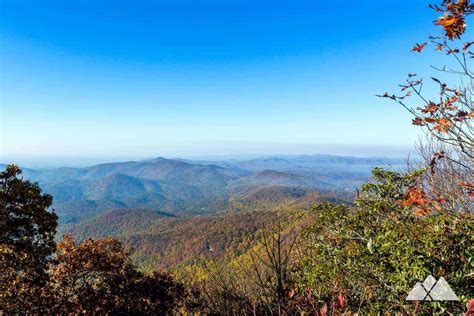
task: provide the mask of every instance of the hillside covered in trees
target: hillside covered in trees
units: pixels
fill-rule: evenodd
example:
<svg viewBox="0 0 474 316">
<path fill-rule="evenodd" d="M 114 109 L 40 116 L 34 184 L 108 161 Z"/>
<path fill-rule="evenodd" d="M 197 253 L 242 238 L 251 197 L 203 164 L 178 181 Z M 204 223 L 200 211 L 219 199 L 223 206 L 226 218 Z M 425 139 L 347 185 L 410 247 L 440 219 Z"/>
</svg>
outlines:
<svg viewBox="0 0 474 316">
<path fill-rule="evenodd" d="M 413 54 L 423 53 L 429 47 L 451 59 L 449 67 L 433 66 L 434 75 L 428 81 L 411 72 L 397 93 L 383 92 L 378 97 L 393 102 L 413 116 L 411 124 L 422 129 L 425 136 L 417 146 L 418 158 L 406 164 L 401 160 L 328 156 L 291 156 L 229 161 L 190 161 L 163 158 L 96 165 L 84 168 L 35 169 L 21 168 L 13 164 L 3 166 L 0 175 L 0 314 L 131 315 L 398 315 L 463 314 L 467 316 L 474 314 L 474 171 L 473 101 L 472 42 L 466 40 L 469 17 L 474 13 L 474 5 L 467 0 L 446 0 L 430 7 L 440 16 L 434 23 L 441 33 L 413 46 Z M 436 288 L 437 281 L 448 285 L 450 290 Z M 435 89 L 421 89 L 429 84 Z"/>
<path fill-rule="evenodd" d="M 300 197 L 317 193 L 322 196 L 344 199 L 349 201 L 353 199 L 354 189 L 364 183 L 370 175 L 370 170 L 376 166 L 385 166 L 395 170 L 401 169 L 404 164 L 403 159 L 361 158 L 317 155 L 230 161 L 187 161 L 159 158 L 146 160 L 103 164 L 85 168 L 23 169 L 24 178 L 39 183 L 44 190 L 54 196 L 54 207 L 59 216 L 60 223 L 77 223 L 85 219 L 89 219 L 105 210 L 116 208 L 146 208 L 168 213 L 178 216 L 209 215 L 231 211 L 238 211 L 237 201 L 245 204 L 265 200 L 278 204 L 282 200 Z"/>
</svg>

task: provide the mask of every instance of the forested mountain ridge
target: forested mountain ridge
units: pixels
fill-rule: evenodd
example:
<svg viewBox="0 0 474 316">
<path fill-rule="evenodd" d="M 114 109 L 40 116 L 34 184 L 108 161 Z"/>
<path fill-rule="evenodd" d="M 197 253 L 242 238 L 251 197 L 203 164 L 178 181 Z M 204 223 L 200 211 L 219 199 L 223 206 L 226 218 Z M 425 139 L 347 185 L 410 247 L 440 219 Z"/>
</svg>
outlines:
<svg viewBox="0 0 474 316">
<path fill-rule="evenodd" d="M 332 195 L 336 192 L 352 192 L 366 180 L 372 167 L 382 164 L 397 169 L 403 165 L 403 160 L 379 158 L 358 158 L 318 155 L 312 156 L 292 156 L 230 161 L 195 161 L 159 158 L 137 161 L 101 164 L 84 168 L 24 169 L 24 178 L 37 182 L 54 197 L 54 207 L 58 214 L 61 223 L 77 223 L 109 209 L 118 208 L 146 208 L 181 216 L 198 215 L 208 215 L 221 212 L 217 206 L 242 195 L 249 195 L 250 191 L 273 187 L 274 193 L 278 190 L 282 192 L 291 188 L 307 194 L 311 192 L 324 192 Z"/>
<path fill-rule="evenodd" d="M 282 202 L 274 208 L 268 207 L 263 211 L 251 211 L 247 210 L 236 213 L 229 213 L 206 217 L 192 217 L 182 218 L 143 209 L 116 209 L 104 212 L 91 219 L 75 225 L 67 226 L 63 231 L 81 240 L 88 238 L 98 238 L 113 236 L 122 241 L 131 250 L 135 263 L 143 270 L 152 271 L 158 269 L 178 269 L 187 265 L 198 264 L 202 265 L 212 259 L 230 259 L 249 250 L 255 243 L 254 236 L 277 218 L 287 227 L 304 226 L 312 215 L 308 203 L 288 203 Z"/>
<path fill-rule="evenodd" d="M 24 177 L 40 183 L 46 192 L 53 196 L 54 206 L 59 218 L 59 236 L 68 232 L 80 240 L 91 237 L 116 236 L 132 249 L 133 257 L 142 268 L 151 269 L 165 267 L 169 268 L 209 260 L 210 256 L 234 256 L 237 248 L 246 249 L 252 245 L 241 235 L 246 231 L 250 234 L 256 233 L 278 213 L 287 220 L 289 226 L 299 221 L 293 217 L 296 211 L 300 217 L 315 204 L 326 202 L 349 203 L 354 199 L 354 188 L 367 179 L 369 165 L 381 163 L 380 158 L 354 158 L 318 155 L 293 157 L 252 159 L 247 161 L 188 161 L 157 158 L 140 161 L 102 164 L 84 168 L 62 168 L 45 170 L 24 169 Z M 401 160 L 381 159 L 395 168 L 401 168 Z M 209 247 L 215 249 L 211 254 Z"/>
</svg>

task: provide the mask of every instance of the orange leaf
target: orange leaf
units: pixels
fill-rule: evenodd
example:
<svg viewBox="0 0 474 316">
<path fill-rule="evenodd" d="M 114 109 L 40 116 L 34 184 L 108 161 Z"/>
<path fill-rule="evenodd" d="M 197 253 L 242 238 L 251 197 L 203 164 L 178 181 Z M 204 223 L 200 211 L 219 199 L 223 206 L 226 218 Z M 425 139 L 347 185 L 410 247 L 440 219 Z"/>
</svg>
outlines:
<svg viewBox="0 0 474 316">
<path fill-rule="evenodd" d="M 420 217 L 425 216 L 429 213 L 428 209 L 422 207 L 415 209 L 415 215 L 420 216 Z"/>
<path fill-rule="evenodd" d="M 434 103 L 431 102 L 430 105 L 425 108 L 421 109 L 420 110 L 424 113 L 433 113 L 437 111 L 438 109 L 438 105 Z"/>
<path fill-rule="evenodd" d="M 433 128 L 437 131 L 447 133 L 449 129 L 453 127 L 453 123 L 449 120 L 445 118 L 442 118 L 436 121 L 436 123 L 437 125 Z"/>
<path fill-rule="evenodd" d="M 436 46 L 435 51 L 441 51 L 444 47 L 444 45 L 442 44 L 440 44 Z"/>
<path fill-rule="evenodd" d="M 443 17 L 439 17 L 435 24 L 440 25 L 444 27 L 448 27 L 453 25 L 457 23 L 459 20 L 459 18 L 458 17 L 450 16 L 447 14 L 446 13 Z"/>
<path fill-rule="evenodd" d="M 419 188 L 414 187 L 410 188 L 409 187 L 405 200 L 401 201 L 400 204 L 405 207 L 413 205 L 423 205 L 427 203 L 428 202 L 425 198 L 425 194 L 423 190 Z"/>
</svg>

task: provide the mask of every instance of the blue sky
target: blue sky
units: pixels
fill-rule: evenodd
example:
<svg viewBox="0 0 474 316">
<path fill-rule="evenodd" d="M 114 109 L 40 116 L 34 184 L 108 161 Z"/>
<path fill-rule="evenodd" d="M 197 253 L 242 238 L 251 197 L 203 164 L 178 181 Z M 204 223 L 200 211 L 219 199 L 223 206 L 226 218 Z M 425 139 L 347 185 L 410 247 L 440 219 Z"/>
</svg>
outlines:
<svg viewBox="0 0 474 316">
<path fill-rule="evenodd" d="M 420 132 L 410 125 L 410 117 L 396 105 L 373 96 L 377 93 L 395 89 L 408 72 L 428 73 L 433 54 L 411 54 L 410 46 L 437 31 L 431 22 L 437 15 L 427 8 L 427 1 L 339 1 L 157 1 L 2 1 L 1 5 L 1 87 L 1 160 L 40 157 L 131 157 L 289 153 L 336 152 L 335 148 L 371 148 L 364 155 L 370 155 L 373 148 L 410 148 Z"/>
</svg>

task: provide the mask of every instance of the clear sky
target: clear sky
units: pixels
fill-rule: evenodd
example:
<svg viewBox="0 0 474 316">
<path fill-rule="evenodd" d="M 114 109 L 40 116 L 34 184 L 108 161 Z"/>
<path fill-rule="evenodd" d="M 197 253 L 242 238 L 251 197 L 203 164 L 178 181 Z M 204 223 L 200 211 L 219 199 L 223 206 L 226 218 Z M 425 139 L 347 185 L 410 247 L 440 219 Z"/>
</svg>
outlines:
<svg viewBox="0 0 474 316">
<path fill-rule="evenodd" d="M 373 95 L 388 90 L 395 90 L 409 72 L 426 73 L 433 55 L 410 53 L 411 46 L 437 31 L 431 22 L 436 18 L 436 13 L 427 8 L 428 1 L 401 0 L 264 1 L 223 0 L 217 1 L 41 1 L 1 0 L 1 87 L 1 161 L 21 157 L 129 157 L 176 156 L 263 153 L 308 153 L 336 147 L 359 148 L 411 147 L 419 131 L 410 125 L 410 117 L 400 108 Z"/>
</svg>

